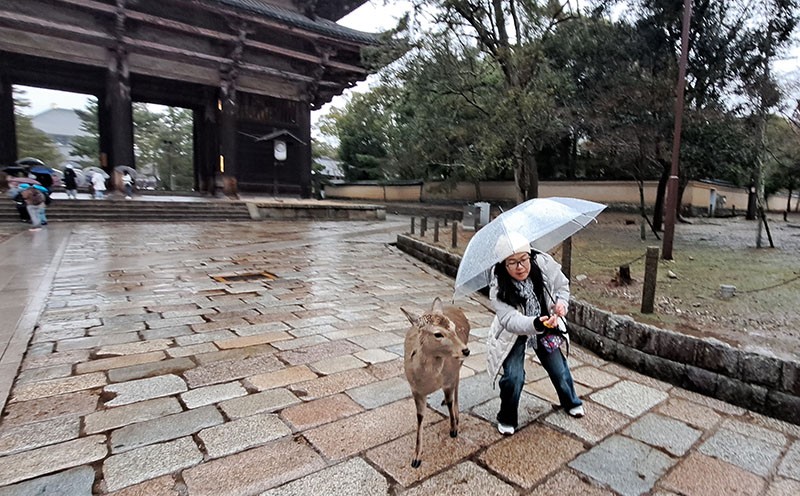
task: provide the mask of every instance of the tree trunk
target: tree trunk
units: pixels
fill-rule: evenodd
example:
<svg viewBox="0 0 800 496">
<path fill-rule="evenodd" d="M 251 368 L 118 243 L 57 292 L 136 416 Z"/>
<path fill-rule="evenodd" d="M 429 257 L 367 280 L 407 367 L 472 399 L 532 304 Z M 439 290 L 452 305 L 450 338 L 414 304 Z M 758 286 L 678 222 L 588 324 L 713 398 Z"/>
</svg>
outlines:
<svg viewBox="0 0 800 496">
<path fill-rule="evenodd" d="M 662 166 L 662 173 L 657 186 L 657 192 L 653 215 L 653 231 L 658 232 L 663 230 L 663 223 L 664 207 L 667 183 L 669 179 L 670 171 L 670 164 L 662 159 L 658 159 L 658 161 Z"/>
</svg>

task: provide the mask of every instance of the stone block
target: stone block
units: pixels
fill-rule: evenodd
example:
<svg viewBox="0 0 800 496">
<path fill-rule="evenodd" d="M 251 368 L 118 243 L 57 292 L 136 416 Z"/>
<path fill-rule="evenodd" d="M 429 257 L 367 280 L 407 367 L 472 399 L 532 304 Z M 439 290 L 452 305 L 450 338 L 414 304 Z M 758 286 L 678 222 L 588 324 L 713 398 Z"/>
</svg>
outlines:
<svg viewBox="0 0 800 496">
<path fill-rule="evenodd" d="M 199 432 L 198 437 L 202 442 L 210 459 L 218 458 L 245 450 L 291 434 L 291 429 L 274 414 L 258 414 L 228 422 L 205 429 Z"/>
<path fill-rule="evenodd" d="M 742 352 L 740 358 L 738 379 L 744 382 L 762 385 L 770 389 L 777 389 L 781 387 L 781 373 L 783 362 L 776 358 L 750 352 Z"/>
<path fill-rule="evenodd" d="M 721 400 L 750 409 L 761 411 L 766 403 L 767 389 L 762 386 L 747 383 L 724 376 L 719 376 L 715 397 Z"/>
<path fill-rule="evenodd" d="M 622 433 L 643 442 L 651 446 L 664 449 L 674 457 L 682 457 L 702 435 L 702 431 L 694 429 L 682 422 L 656 414 L 648 414 L 626 428 Z"/>
<path fill-rule="evenodd" d="M 639 350 L 643 349 L 650 339 L 652 333 L 655 328 L 634 321 L 630 321 L 625 325 L 620 326 L 617 333 L 619 344 L 625 346 Z"/>
<path fill-rule="evenodd" d="M 0 487 L 52 473 L 65 469 L 90 464 L 105 457 L 108 451 L 106 444 L 106 435 L 97 435 L 77 439 L 58 444 L 43 447 L 6 456 L 0 464 Z"/>
<path fill-rule="evenodd" d="M 657 332 L 652 332 L 650 341 L 643 351 L 649 354 L 661 357 L 671 361 L 683 364 L 690 364 L 695 363 L 695 354 L 697 345 L 699 342 L 696 338 L 666 330 L 660 330 Z"/>
<path fill-rule="evenodd" d="M 114 396 L 105 402 L 106 407 L 110 407 L 123 405 L 160 397 L 174 395 L 185 391 L 188 389 L 185 383 L 180 377 L 173 375 L 166 375 L 152 378 L 142 379 L 127 382 L 108 385 L 104 389 L 104 395 Z"/>
<path fill-rule="evenodd" d="M 113 491 L 164 475 L 194 466 L 203 461 L 203 455 L 190 436 L 172 441 L 148 446 L 107 458 L 103 463 L 103 473 L 106 491 Z"/>
<path fill-rule="evenodd" d="M 668 398 L 667 393 L 652 388 L 632 381 L 625 380 L 620 382 L 609 388 L 597 392 L 589 396 L 592 400 L 630 417 L 637 417 Z"/>
<path fill-rule="evenodd" d="M 693 391 L 709 396 L 714 396 L 716 392 L 721 375 L 704 369 L 686 364 L 685 371 L 686 369 L 685 381 L 683 386 Z"/>
<path fill-rule="evenodd" d="M 194 434 L 205 428 L 211 427 L 222 423 L 224 419 L 217 409 L 212 406 L 207 406 L 183 412 L 129 425 L 113 431 L 111 435 L 111 451 L 115 454 L 132 450 L 144 446 L 174 439 Z"/>
<path fill-rule="evenodd" d="M 618 346 L 614 359 L 618 363 L 627 367 L 633 370 L 642 370 L 644 362 L 648 355 L 633 348 L 625 346 Z"/>
<path fill-rule="evenodd" d="M 220 384 L 191 390 L 181 394 L 181 398 L 187 408 L 191 409 L 207 405 L 215 404 L 230 399 L 247 395 L 247 390 L 238 382 L 231 382 L 233 383 Z"/>
<path fill-rule="evenodd" d="M 775 417 L 785 421 L 800 425 L 800 397 L 784 393 L 778 391 L 770 390 L 767 395 L 766 403 L 764 411 Z"/>
<path fill-rule="evenodd" d="M 739 351 L 726 344 L 704 340 L 699 342 L 697 347 L 695 365 L 710 371 L 715 372 L 731 377 L 738 377 L 739 359 L 740 355 Z"/>
<path fill-rule="evenodd" d="M 95 434 L 127 425 L 177 413 L 183 411 L 176 398 L 169 397 L 150 400 L 98 411 L 84 417 L 84 429 L 87 434 Z"/>
<path fill-rule="evenodd" d="M 796 396 L 800 396 L 800 362 L 792 361 L 785 361 L 782 365 L 782 380 L 781 389 L 786 392 Z"/>
<path fill-rule="evenodd" d="M 174 358 L 112 369 L 108 371 L 108 377 L 111 382 L 123 382 L 150 377 L 169 374 L 179 374 L 196 366 L 192 360 L 183 356 L 182 358 Z"/>
<path fill-rule="evenodd" d="M 691 453 L 678 464 L 667 476 L 662 479 L 661 486 L 677 494 L 690 496 L 721 495 L 728 495 L 755 496 L 761 494 L 765 482 L 759 477 L 723 461 L 719 460 L 697 453 Z"/>
<path fill-rule="evenodd" d="M 646 355 L 643 361 L 641 370 L 648 375 L 668 382 L 674 384 L 680 385 L 684 383 L 686 372 L 686 365 L 657 356 L 650 355 Z"/>
</svg>

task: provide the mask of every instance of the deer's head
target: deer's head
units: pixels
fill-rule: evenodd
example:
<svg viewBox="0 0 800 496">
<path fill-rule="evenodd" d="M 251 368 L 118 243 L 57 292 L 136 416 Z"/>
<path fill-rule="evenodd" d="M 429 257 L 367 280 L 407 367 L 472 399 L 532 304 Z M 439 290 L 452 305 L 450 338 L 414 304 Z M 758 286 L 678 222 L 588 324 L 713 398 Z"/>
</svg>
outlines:
<svg viewBox="0 0 800 496">
<path fill-rule="evenodd" d="M 456 325 L 444 314 L 441 300 L 437 297 L 434 301 L 430 310 L 420 316 L 401 308 L 413 327 L 409 332 L 418 331 L 418 344 L 419 352 L 431 357 L 448 357 L 463 359 L 469 355 L 470 351 L 466 345 L 459 337 L 456 331 Z"/>
</svg>

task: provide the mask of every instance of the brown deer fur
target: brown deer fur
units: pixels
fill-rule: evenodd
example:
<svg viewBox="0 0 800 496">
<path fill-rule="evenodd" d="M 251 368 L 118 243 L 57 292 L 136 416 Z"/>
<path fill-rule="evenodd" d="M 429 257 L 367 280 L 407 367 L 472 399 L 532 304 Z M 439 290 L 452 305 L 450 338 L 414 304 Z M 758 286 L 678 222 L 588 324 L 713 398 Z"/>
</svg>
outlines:
<svg viewBox="0 0 800 496">
<path fill-rule="evenodd" d="M 430 311 L 418 316 L 400 308 L 413 326 L 407 331 L 404 347 L 404 369 L 416 404 L 417 426 L 415 454 L 411 465 L 415 468 L 420 466 L 422 424 L 428 395 L 439 389 L 443 390 L 445 403 L 448 408 L 450 419 L 450 435 L 455 438 L 458 433 L 458 389 L 460 368 L 464 358 L 470 354 L 467 345 L 470 329 L 470 325 L 461 309 L 450 306 L 445 307 L 439 298 L 435 298 Z"/>
</svg>

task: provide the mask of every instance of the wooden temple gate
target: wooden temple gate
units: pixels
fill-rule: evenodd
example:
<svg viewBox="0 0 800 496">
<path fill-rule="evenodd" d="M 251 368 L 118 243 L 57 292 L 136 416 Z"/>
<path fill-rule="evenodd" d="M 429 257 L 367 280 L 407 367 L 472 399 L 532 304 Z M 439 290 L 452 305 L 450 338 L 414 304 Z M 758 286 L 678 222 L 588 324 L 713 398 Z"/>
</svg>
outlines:
<svg viewBox="0 0 800 496">
<path fill-rule="evenodd" d="M 361 58 L 362 48 L 378 43 L 374 35 L 345 28 L 334 23 L 366 0 L 62 0 L 5 0 L 0 3 L 0 164 L 12 164 L 17 158 L 12 85 L 18 84 L 90 94 L 99 98 L 100 164 L 110 172 L 116 165 L 134 165 L 132 102 L 137 101 L 192 109 L 194 117 L 194 150 L 196 190 L 236 195 L 240 191 L 270 191 L 276 182 L 281 193 L 311 196 L 310 113 L 368 75 Z M 254 139 L 283 129 L 298 139 L 287 141 L 287 157 L 280 167 L 274 167 L 273 142 Z"/>
</svg>

